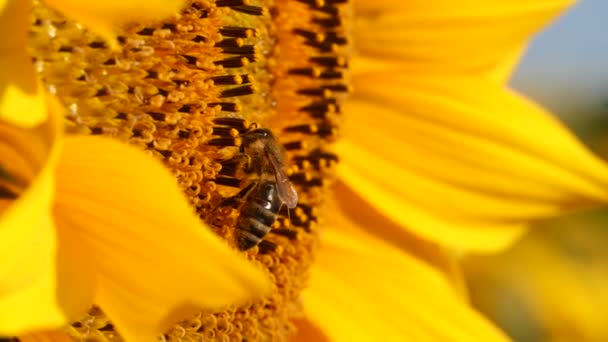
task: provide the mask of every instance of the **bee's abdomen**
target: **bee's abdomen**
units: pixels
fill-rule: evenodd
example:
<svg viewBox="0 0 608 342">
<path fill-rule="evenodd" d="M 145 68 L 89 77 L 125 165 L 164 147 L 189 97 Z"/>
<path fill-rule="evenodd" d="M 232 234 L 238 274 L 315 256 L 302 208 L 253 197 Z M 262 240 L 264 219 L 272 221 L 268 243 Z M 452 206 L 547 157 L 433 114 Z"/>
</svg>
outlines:
<svg viewBox="0 0 608 342">
<path fill-rule="evenodd" d="M 237 242 L 239 249 L 244 250 L 250 249 L 260 243 L 269 231 L 276 220 L 281 203 L 277 196 L 275 185 L 271 182 L 264 182 L 259 184 L 255 191 L 249 196 L 248 201 L 241 209 L 240 215 L 236 225 L 237 233 Z"/>
<path fill-rule="evenodd" d="M 271 209 L 268 209 L 270 203 L 263 204 L 261 203 L 252 202 L 247 204 L 242 209 L 240 217 L 243 218 L 249 218 L 259 222 L 260 223 L 269 226 L 273 224 L 276 219 L 277 212 Z"/>
<path fill-rule="evenodd" d="M 247 250 L 259 244 L 264 237 L 270 230 L 270 225 L 266 225 L 259 221 L 254 218 L 248 217 L 250 218 L 241 218 L 237 225 L 237 240 L 238 246 L 240 250 Z"/>
</svg>

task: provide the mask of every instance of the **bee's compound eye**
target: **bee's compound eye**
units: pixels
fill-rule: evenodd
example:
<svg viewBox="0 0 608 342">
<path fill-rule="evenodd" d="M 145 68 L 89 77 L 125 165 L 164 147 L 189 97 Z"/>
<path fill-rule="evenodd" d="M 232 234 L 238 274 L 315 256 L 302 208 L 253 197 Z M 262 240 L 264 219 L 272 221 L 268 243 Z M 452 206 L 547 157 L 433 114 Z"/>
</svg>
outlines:
<svg viewBox="0 0 608 342">
<path fill-rule="evenodd" d="M 263 128 L 256 128 L 252 133 L 257 136 L 263 138 L 271 137 L 272 135 L 272 134 L 269 129 Z"/>
</svg>

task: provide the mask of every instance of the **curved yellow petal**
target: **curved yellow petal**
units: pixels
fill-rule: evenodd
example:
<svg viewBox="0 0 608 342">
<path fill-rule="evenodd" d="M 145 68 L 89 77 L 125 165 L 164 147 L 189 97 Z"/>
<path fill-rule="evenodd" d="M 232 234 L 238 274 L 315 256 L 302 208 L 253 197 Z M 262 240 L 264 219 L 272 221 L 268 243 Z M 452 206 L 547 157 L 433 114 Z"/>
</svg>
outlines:
<svg viewBox="0 0 608 342">
<path fill-rule="evenodd" d="M 72 322 L 84 316 L 95 301 L 95 294 L 97 290 L 98 274 L 95 272 L 97 265 L 92 258 L 85 258 L 80 251 L 82 242 L 79 235 L 74 234 L 68 229 L 61 229 L 67 225 L 63 223 L 63 217 L 60 216 L 55 218 L 57 240 L 56 267 L 56 294 L 57 300 L 65 316 L 68 317 L 68 321 Z"/>
<path fill-rule="evenodd" d="M 344 106 L 349 116 L 343 126 L 344 139 L 338 147 L 342 162 L 338 170 L 341 179 L 394 221 L 422 236 L 454 247 L 487 250 L 502 248 L 521 233 L 521 227 L 530 221 L 550 217 L 564 212 L 587 207 L 608 200 L 608 167 L 584 148 L 565 128 L 539 108 L 509 92 L 494 82 L 461 76 L 438 76 L 397 73 L 372 73 L 355 76 L 355 97 Z"/>
<path fill-rule="evenodd" d="M 521 301 L 514 313 L 525 312 L 531 315 L 529 319 L 539 325 L 548 341 L 608 341 L 608 328 L 605 323 L 608 315 L 608 294 L 605 289 L 608 284 L 608 253 L 606 249 L 608 237 L 605 233 L 606 218 L 605 211 L 602 215 L 577 215 L 570 218 L 550 222 L 550 231 L 542 230 L 534 231 L 519 243 L 505 253 L 488 257 L 471 258 L 465 263 L 474 299 L 477 305 L 506 324 L 512 326 L 514 322 L 506 320 L 511 316 L 499 315 L 504 311 L 505 297 L 513 296 L 514 300 Z"/>
<path fill-rule="evenodd" d="M 44 331 L 36 332 L 20 336 L 19 337 L 19 342 L 73 342 L 74 340 L 66 333 L 62 331 L 58 330 L 52 331 Z"/>
<path fill-rule="evenodd" d="M 522 57 L 526 51 L 526 46 L 521 46 L 510 51 L 506 51 L 501 59 L 500 59 L 495 63 L 494 67 L 489 69 L 485 74 L 488 79 L 496 82 L 505 84 L 510 80 L 514 70 L 515 70 L 519 63 Z"/>
<path fill-rule="evenodd" d="M 3 4 L 0 14 L 0 34 L 3 38 L 0 42 L 0 90 L 0 120 L 26 127 L 31 127 L 42 123 L 46 117 L 46 107 L 44 95 L 37 82 L 30 57 L 26 51 L 26 45 L 29 9 L 31 5 L 30 1 L 9 1 Z"/>
<path fill-rule="evenodd" d="M 25 331 L 39 328 L 56 327 L 65 324 L 67 318 L 56 299 L 56 253 L 57 245 L 54 225 L 51 215 L 51 206 L 54 190 L 54 171 L 56 156 L 59 151 L 59 127 L 54 120 L 48 120 L 43 126 L 29 129 L 13 127 L 4 123 L 0 123 L 0 163 L 11 177 L 0 182 L 0 186 L 4 191 L 0 217 L 0 335 L 13 335 Z"/>
<path fill-rule="evenodd" d="M 123 0 L 93 1 L 85 2 L 77 0 L 44 0 L 44 2 L 56 10 L 76 21 L 81 23 L 106 39 L 110 42 L 114 42 L 114 31 L 116 26 L 129 22 L 153 20 L 159 19 L 177 13 L 184 3 L 184 0 L 153 0 L 149 1 L 139 0 Z"/>
<path fill-rule="evenodd" d="M 347 341 L 502 341 L 508 340 L 500 331 L 492 326 L 460 299 L 439 272 L 423 262 L 363 231 L 371 227 L 362 227 L 350 217 L 350 209 L 330 206 L 327 217 L 327 223 L 318 257 L 312 271 L 309 287 L 302 293 L 306 317 L 322 330 L 332 342 Z"/>
<path fill-rule="evenodd" d="M 515 16 L 536 11 L 553 9 L 555 11 L 562 10 L 576 3 L 576 0 L 535 0 L 525 1 L 499 0 L 460 0 L 456 6 L 452 0 L 437 0 L 430 2 L 423 0 L 412 0 L 408 1 L 394 0 L 380 0 L 376 1 L 358 0 L 353 0 L 354 9 L 358 15 L 365 16 L 369 16 L 392 12 L 402 12 L 409 11 L 417 17 L 421 16 L 434 14 L 448 17 L 452 16 L 465 15 L 470 18 L 475 18 L 494 13 Z"/>
<path fill-rule="evenodd" d="M 69 318 L 62 309 L 56 295 L 56 288 L 55 259 L 50 255 L 46 264 L 42 265 L 41 269 L 34 280 L 33 278 L 28 284 L 22 286 L 18 291 L 14 291 L 0 296 L 0 336 L 13 336 L 26 332 L 49 328 L 57 328 L 63 326 L 69 322 Z M 48 255 L 54 253 L 54 248 L 50 250 L 43 250 L 42 252 Z M 54 241 L 51 241 L 46 244 L 54 245 Z"/>
<path fill-rule="evenodd" d="M 359 0 L 354 2 L 356 14 L 353 31 L 357 49 L 363 55 L 386 61 L 404 70 L 438 73 L 460 71 L 489 73 L 494 74 L 496 68 L 504 70 L 505 56 L 515 54 L 523 48 L 531 37 L 558 14 L 573 3 L 573 0 L 536 0 L 528 1 L 494 0 L 488 1 L 478 0 L 452 1 L 448 0 L 432 1 L 371 1 Z"/>
<path fill-rule="evenodd" d="M 129 341 L 151 341 L 172 323 L 197 309 L 217 309 L 230 304 L 238 304 L 266 293 L 269 288 L 269 282 L 262 272 L 232 250 L 201 223 L 176 185 L 175 178 L 156 160 L 142 151 L 107 138 L 87 136 L 67 138 L 64 151 L 59 162 L 57 183 L 58 191 L 56 210 L 59 230 L 75 238 L 78 243 L 69 247 L 90 265 L 80 272 L 97 272 L 97 286 L 96 301 L 113 321 L 120 333 Z"/>
<path fill-rule="evenodd" d="M 357 223 L 358 227 L 364 227 L 376 238 L 404 251 L 416 258 L 430 265 L 437 270 L 442 272 L 450 281 L 454 288 L 463 293 L 465 285 L 462 281 L 462 275 L 459 269 L 455 267 L 453 254 L 442 246 L 431 241 L 424 240 L 404 229 L 377 210 L 370 206 L 367 200 L 367 196 L 361 196 L 341 181 L 337 181 L 332 187 L 332 192 L 335 198 L 331 206 L 327 211 L 330 216 L 337 213 L 341 216 L 346 216 L 351 221 Z M 338 225 L 334 224 L 333 228 L 352 236 L 360 236 L 361 231 L 345 224 Z"/>
</svg>

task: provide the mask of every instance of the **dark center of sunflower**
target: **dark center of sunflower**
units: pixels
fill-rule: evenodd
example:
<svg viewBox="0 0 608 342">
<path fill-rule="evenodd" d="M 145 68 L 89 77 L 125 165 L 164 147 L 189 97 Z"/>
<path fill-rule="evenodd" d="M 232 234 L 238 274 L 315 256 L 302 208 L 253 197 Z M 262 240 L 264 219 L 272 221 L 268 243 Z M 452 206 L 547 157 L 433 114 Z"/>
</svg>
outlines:
<svg viewBox="0 0 608 342">
<path fill-rule="evenodd" d="M 244 145 L 255 127 L 269 130 L 280 146 L 280 167 L 297 190 L 299 201 L 289 212 L 284 204 L 267 223 L 272 229 L 246 253 L 252 261 L 263 264 L 270 272 L 276 285 L 275 294 L 261 301 L 217 313 L 204 312 L 176 326 L 163 336 L 168 340 L 189 340 L 199 338 L 242 340 L 284 340 L 294 331 L 291 319 L 302 315 L 300 299 L 318 241 L 318 213 L 338 158 L 327 148 L 336 137 L 342 99 L 348 91 L 346 76 L 348 48 L 344 22 L 350 13 L 345 0 L 218 0 L 214 1 L 190 1 L 182 12 L 162 22 L 130 25 L 121 29 L 119 37 L 120 50 L 112 52 L 99 37 L 36 2 L 31 27 L 31 50 L 36 68 L 50 92 L 58 96 L 68 109 L 66 123 L 70 133 L 107 135 L 132 143 L 160 158 L 173 172 L 180 186 L 200 215 L 216 233 L 242 249 L 236 233 L 244 209 L 252 195 L 242 189 L 259 189 L 251 184 L 268 178 L 268 165 L 258 168 L 250 164 L 253 148 Z M 74 324 L 69 332 L 79 339 L 101 337 L 111 340 L 121 340 L 100 310 L 93 308 L 86 317 Z M 257 190 L 258 195 L 268 200 L 273 195 Z M 279 205 L 288 201 L 281 196 Z"/>
</svg>

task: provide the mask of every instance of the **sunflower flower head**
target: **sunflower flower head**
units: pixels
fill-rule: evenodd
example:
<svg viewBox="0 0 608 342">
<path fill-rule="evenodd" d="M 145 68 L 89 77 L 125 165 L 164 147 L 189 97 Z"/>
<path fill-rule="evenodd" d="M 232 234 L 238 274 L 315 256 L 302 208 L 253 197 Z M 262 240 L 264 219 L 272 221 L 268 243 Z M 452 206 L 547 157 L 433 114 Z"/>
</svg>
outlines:
<svg viewBox="0 0 608 342">
<path fill-rule="evenodd" d="M 39 2 L 35 2 L 31 25 L 31 51 L 36 69 L 49 92 L 57 96 L 67 108 L 66 123 L 68 133 L 110 136 L 133 144 L 162 160 L 173 173 L 199 216 L 232 245 L 237 246 L 234 227 L 241 214 L 238 208 L 222 205 L 251 182 L 253 176 L 243 171 L 238 161 L 239 149 L 243 141 L 243 132 L 252 127 L 269 128 L 279 133 L 278 139 L 286 155 L 285 172 L 298 191 L 299 201 L 294 209 L 280 211 L 270 233 L 257 246 L 247 252 L 248 258 L 269 271 L 275 286 L 275 293 L 261 301 L 240 307 L 231 307 L 221 312 L 202 312 L 176 326 L 163 336 L 169 340 L 189 339 L 197 337 L 214 338 L 283 339 L 294 331 L 291 318 L 303 316 L 300 299 L 318 243 L 318 211 L 338 157 L 326 148 L 336 138 L 341 102 L 348 91 L 347 76 L 348 39 L 343 24 L 348 13 L 341 2 L 321 3 L 310 1 L 269 2 L 237 0 L 191 1 L 170 19 L 132 23 L 115 27 L 119 49 L 114 48 L 101 36 Z M 69 329 L 73 337 L 102 336 L 111 340 L 118 338 L 112 324 L 99 308 L 94 308 Z"/>
<path fill-rule="evenodd" d="M 0 52 L 1 60 L 14 62 L 3 65 L 0 134 L 0 240 L 2 255 L 0 270 L 0 336 L 20 335 L 23 340 L 46 338 L 38 335 L 43 330 L 59 328 L 79 317 L 93 304 L 98 304 L 113 317 L 113 321 L 127 341 L 150 340 L 167 329 L 169 325 L 202 308 L 214 310 L 267 294 L 271 284 L 264 272 L 232 251 L 196 217 L 172 176 L 161 163 L 138 149 L 108 138 L 82 135 L 64 134 L 64 105 L 41 89 L 26 49 L 27 30 L 32 3 L 25 1 L 2 2 L 2 15 L 8 18 L 2 23 L 3 48 Z M 85 13 L 72 13 L 69 9 L 82 8 L 72 2 L 50 1 L 51 5 L 60 7 L 75 17 L 86 17 Z M 142 12 L 145 18 L 158 12 L 149 10 Z M 174 282 L 158 281 L 160 274 Z M 106 21 L 100 11 L 97 24 Z M 147 312 L 142 316 L 131 315 L 133 312 Z M 166 203 L 155 201 L 161 194 Z M 101 33 L 102 26 L 90 25 Z M 199 267 L 200 259 L 206 267 Z"/>
<path fill-rule="evenodd" d="M 74 155 L 74 142 L 90 148 L 90 154 L 58 164 L 58 186 L 104 194 L 113 180 L 91 184 L 63 176 L 65 167 L 80 170 L 101 154 L 100 172 L 119 149 L 100 142 L 107 136 L 144 150 L 169 168 L 197 217 L 259 269 L 268 271 L 274 291 L 258 301 L 220 301 L 211 296 L 188 294 L 211 303 L 161 334 L 163 340 L 286 340 L 298 329 L 320 328 L 331 341 L 408 340 L 502 341 L 508 338 L 463 303 L 452 283 L 458 278 L 453 255 L 470 250 L 485 251 L 503 248 L 523 232 L 526 223 L 607 200 L 608 169 L 540 109 L 508 91 L 504 83 L 530 36 L 572 1 L 562 0 L 519 2 L 504 0 L 431 1 L 265 0 L 190 0 L 169 18 L 155 19 L 155 12 L 142 8 L 143 19 L 130 20 L 112 12 L 133 11 L 133 1 L 110 1 L 107 5 L 78 6 L 76 1 L 33 1 L 28 47 L 35 69 L 47 92 L 57 97 L 66 109 L 64 125 L 72 143 L 64 150 Z M 208 260 L 196 253 L 180 254 L 183 246 L 193 247 L 177 224 L 154 246 L 172 258 L 154 260 L 166 268 L 156 277 L 148 262 L 150 290 L 162 299 L 179 291 L 201 288 L 223 291 L 224 268 L 209 271 Z M 130 340 L 135 334 L 125 335 L 123 322 L 139 323 L 177 303 L 146 307 L 136 291 L 121 293 L 131 301 L 98 302 L 67 329 L 74 339 Z M 174 200 L 139 180 L 158 176 L 140 165 L 123 182 L 141 185 L 125 199 L 115 198 L 126 212 L 146 211 L 151 225 Z M 256 182 L 292 183 L 298 194 L 297 205 L 277 189 L 283 208 L 264 216 L 252 203 L 270 200 Z M 273 154 L 261 140 L 251 144 L 249 133 L 258 128 L 271 131 L 284 153 Z M 253 218 L 272 227 L 256 225 L 257 246 L 247 250 L 244 246 L 241 222 Z M 192 284 L 182 277 L 185 268 L 215 276 L 219 279 Z M 123 260 L 94 256 L 112 276 L 130 273 L 113 266 Z M 113 212 L 88 211 L 89 215 L 112 227 Z M 146 240 L 145 226 L 123 223 L 129 233 Z M 237 262 L 235 254 L 211 255 L 211 261 L 225 260 L 223 267 Z M 127 302 L 141 309 L 133 316 L 114 310 Z M 270 164 L 256 168 L 261 159 L 248 149 L 262 148 Z M 243 294 L 242 285 L 254 286 L 248 277 L 229 284 Z M 109 285 L 141 283 L 140 279 L 120 277 Z M 327 213 L 326 234 L 320 235 L 323 206 Z M 120 165 L 132 170 L 136 165 L 125 157 Z M 62 205 L 74 204 L 73 198 L 58 196 Z M 96 145 L 84 145 L 83 137 L 98 139 Z M 133 241 L 122 246 L 143 253 Z M 335 173 L 341 180 L 330 188 Z M 261 280 L 254 293 L 264 292 Z M 340 127 L 341 143 L 334 147 Z"/>
</svg>

